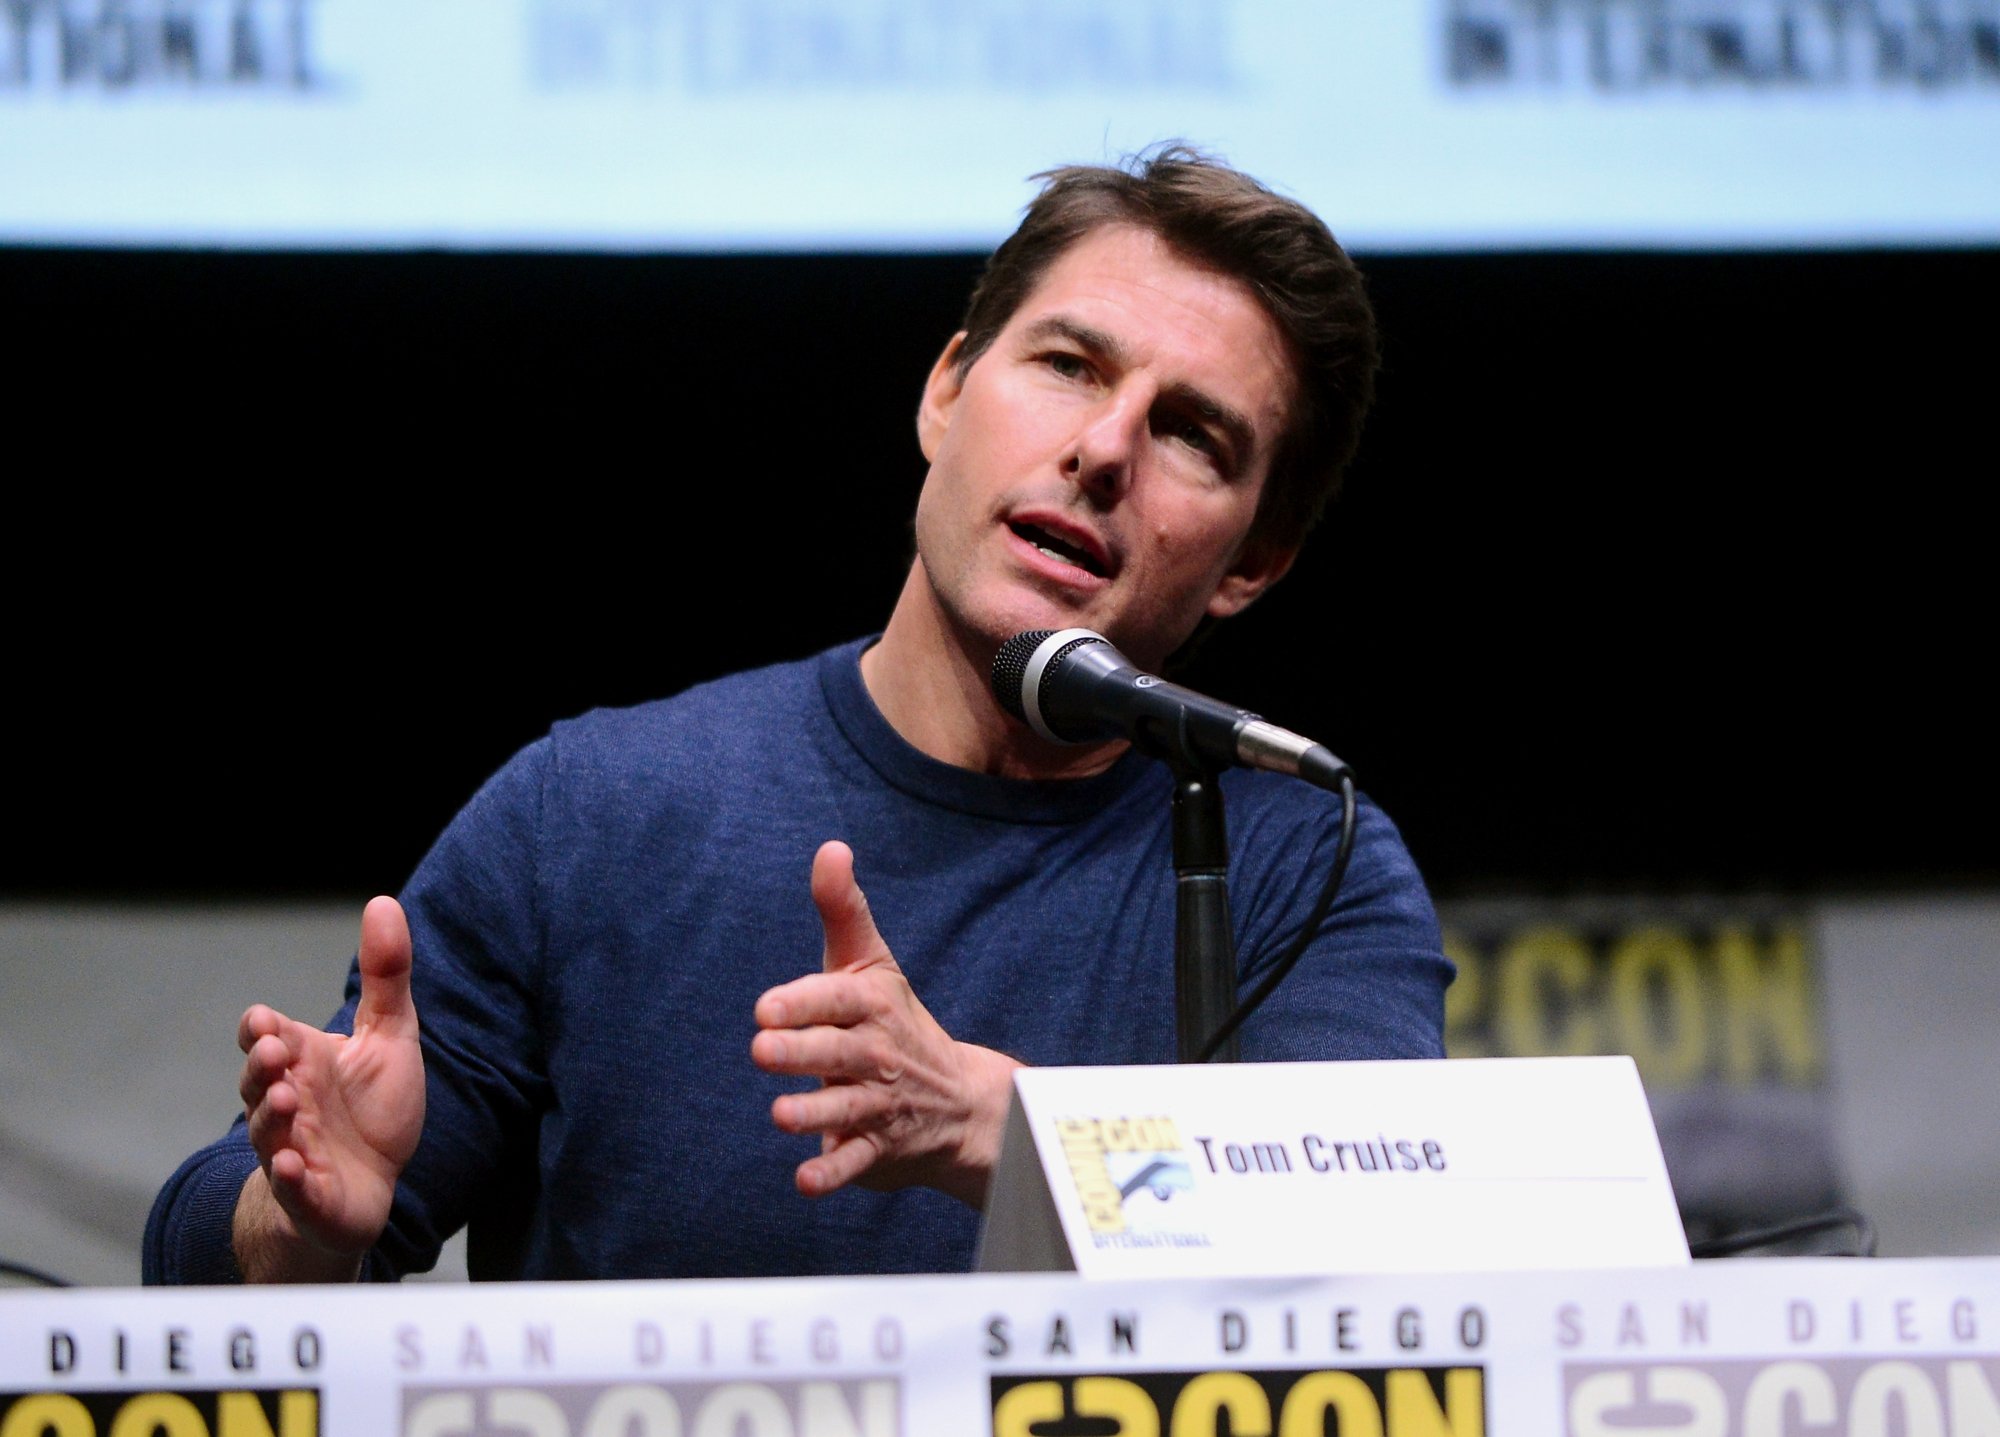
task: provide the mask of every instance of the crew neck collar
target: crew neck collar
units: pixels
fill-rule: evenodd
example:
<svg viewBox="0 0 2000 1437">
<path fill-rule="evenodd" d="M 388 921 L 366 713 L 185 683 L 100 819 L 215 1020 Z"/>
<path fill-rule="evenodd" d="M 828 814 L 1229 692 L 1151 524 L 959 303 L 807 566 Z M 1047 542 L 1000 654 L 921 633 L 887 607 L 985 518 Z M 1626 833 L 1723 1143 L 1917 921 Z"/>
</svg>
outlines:
<svg viewBox="0 0 2000 1437">
<path fill-rule="evenodd" d="M 1123 797 L 1145 777 L 1152 761 L 1129 750 L 1102 773 L 1074 779 L 1022 780 L 979 773 L 934 759 L 903 739 L 883 715 L 868 692 L 860 670 L 860 656 L 882 636 L 878 633 L 822 653 L 819 665 L 821 687 L 836 726 L 858 755 L 888 783 L 914 798 L 965 813 L 1017 822 L 1068 823 L 1098 812 Z"/>
</svg>

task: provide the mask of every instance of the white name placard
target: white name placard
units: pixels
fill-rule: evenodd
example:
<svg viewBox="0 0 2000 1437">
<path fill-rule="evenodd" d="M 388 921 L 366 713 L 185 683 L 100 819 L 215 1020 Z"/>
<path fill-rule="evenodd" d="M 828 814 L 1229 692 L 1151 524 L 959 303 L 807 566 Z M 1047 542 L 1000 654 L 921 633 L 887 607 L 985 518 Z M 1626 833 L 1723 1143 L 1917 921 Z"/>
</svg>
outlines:
<svg viewBox="0 0 2000 1437">
<path fill-rule="evenodd" d="M 1630 1057 L 1047 1068 L 1018 1073 L 1002 1155 L 988 1200 L 977 1267 L 983 1271 L 1074 1271 L 1093 1277 L 1432 1272 L 1685 1265 L 1690 1256 L 1646 1097 Z"/>
</svg>

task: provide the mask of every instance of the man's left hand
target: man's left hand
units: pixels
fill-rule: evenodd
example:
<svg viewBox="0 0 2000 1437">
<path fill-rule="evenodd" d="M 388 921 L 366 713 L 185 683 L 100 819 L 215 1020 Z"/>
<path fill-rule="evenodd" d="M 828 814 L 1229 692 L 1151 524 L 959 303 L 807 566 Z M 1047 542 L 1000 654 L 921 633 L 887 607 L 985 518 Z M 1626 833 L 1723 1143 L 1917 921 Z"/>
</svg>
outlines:
<svg viewBox="0 0 2000 1437">
<path fill-rule="evenodd" d="M 820 1077 L 819 1090 L 783 1095 L 773 1102 L 772 1119 L 784 1132 L 822 1134 L 822 1153 L 797 1168 L 796 1185 L 807 1196 L 823 1196 L 853 1181 L 878 1190 L 926 1184 L 980 1207 L 998 1153 L 1016 1061 L 992 1050 L 952 1039 L 919 1001 L 875 924 L 853 873 L 853 854 L 845 843 L 822 844 L 812 864 L 811 889 L 826 934 L 822 972 L 769 989 L 754 1006 L 759 1031 L 751 1044 L 752 1059 L 768 1073 Z"/>
</svg>

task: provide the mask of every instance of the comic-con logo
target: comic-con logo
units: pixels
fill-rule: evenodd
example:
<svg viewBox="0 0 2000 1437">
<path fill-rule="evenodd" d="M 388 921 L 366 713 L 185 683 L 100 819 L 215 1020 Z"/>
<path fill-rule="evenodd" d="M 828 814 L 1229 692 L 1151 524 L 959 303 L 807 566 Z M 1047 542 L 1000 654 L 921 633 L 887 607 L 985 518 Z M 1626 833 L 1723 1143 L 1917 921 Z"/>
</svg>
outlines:
<svg viewBox="0 0 2000 1437">
<path fill-rule="evenodd" d="M 992 1377 L 992 1437 L 1039 1437 L 1043 1434 L 1095 1434 L 1099 1437 L 1206 1437 L 1338 1433 L 1345 1437 L 1486 1437 L 1484 1368 L 1470 1367 L 1274 1371 L 1229 1371 Z"/>
<path fill-rule="evenodd" d="M 1661 1363 L 1571 1363 L 1564 1368 L 1568 1437 L 1761 1437 L 1765 1434 L 1900 1434 L 1904 1437 L 1980 1437 L 2000 1429 L 2000 1359 L 1914 1355 L 1892 1358 L 1809 1358 Z"/>
<path fill-rule="evenodd" d="M 1156 1227 L 1158 1209 L 1192 1187 L 1192 1167 L 1172 1118 L 1158 1116 L 1131 1118 L 1065 1118 L 1056 1122 L 1063 1153 L 1093 1236 L 1113 1237 L 1138 1228 Z"/>
<path fill-rule="evenodd" d="M 535 1386 L 405 1387 L 401 1437 L 647 1437 L 904 1437 L 900 1383 L 892 1378 L 697 1382 L 552 1383 Z"/>
<path fill-rule="evenodd" d="M 0 1435 L 27 1437 L 123 1437 L 127 1434 L 168 1434 L 172 1437 L 320 1437 L 318 1389 L 246 1390 L 176 1390 L 126 1391 L 49 1391 L 0 1394 Z"/>
</svg>

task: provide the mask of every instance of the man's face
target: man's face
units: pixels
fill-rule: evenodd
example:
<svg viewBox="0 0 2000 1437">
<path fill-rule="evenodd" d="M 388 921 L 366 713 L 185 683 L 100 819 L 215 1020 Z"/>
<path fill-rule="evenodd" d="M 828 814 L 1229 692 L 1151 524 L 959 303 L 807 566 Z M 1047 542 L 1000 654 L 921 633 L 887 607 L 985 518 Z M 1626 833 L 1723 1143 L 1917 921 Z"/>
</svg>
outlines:
<svg viewBox="0 0 2000 1437">
<path fill-rule="evenodd" d="M 1021 630 L 1081 626 L 1103 634 L 1142 667 L 1157 668 L 1207 614 L 1222 618 L 1243 609 L 1290 565 L 1292 551 L 1247 539 L 1294 386 L 1284 340 L 1242 282 L 1188 263 L 1148 230 L 1116 225 L 1091 232 L 1060 256 L 988 348 L 961 374 L 954 363 L 963 335 L 953 339 L 931 374 L 919 414 L 919 438 L 931 467 L 915 514 L 918 559 L 945 614 L 961 633 L 995 647 Z"/>
</svg>

